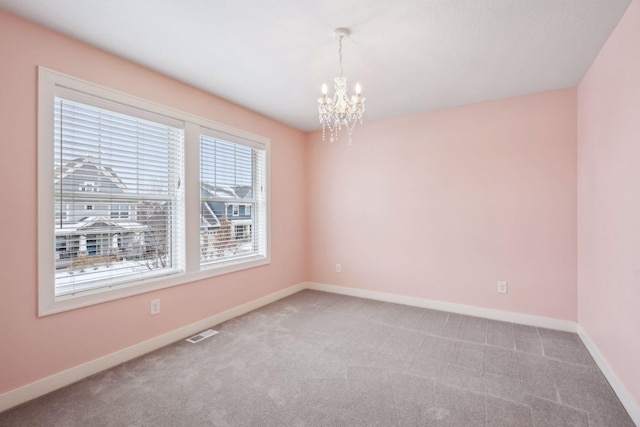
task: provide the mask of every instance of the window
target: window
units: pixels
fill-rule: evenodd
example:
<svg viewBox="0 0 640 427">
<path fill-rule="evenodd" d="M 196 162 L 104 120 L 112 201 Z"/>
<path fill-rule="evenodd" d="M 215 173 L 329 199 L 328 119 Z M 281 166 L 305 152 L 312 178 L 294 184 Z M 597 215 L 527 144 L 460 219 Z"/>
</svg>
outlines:
<svg viewBox="0 0 640 427">
<path fill-rule="evenodd" d="M 39 225 L 38 240 L 39 314 L 44 315 L 223 274 L 268 263 L 268 140 L 264 138 L 165 107 L 119 93 L 48 70 L 39 68 L 39 132 L 38 153 Z M 253 205 L 254 216 L 241 215 L 240 205 Z M 231 215 L 227 215 L 226 206 L 233 206 Z"/>
<path fill-rule="evenodd" d="M 128 205 L 112 205 L 110 208 L 110 218 L 117 219 L 128 219 L 130 216 L 130 206 Z M 131 205 L 134 206 L 136 205 Z"/>
<path fill-rule="evenodd" d="M 95 182 L 91 182 L 86 181 L 84 184 L 79 187 L 79 191 L 91 192 L 98 191 L 99 191 L 99 189 L 96 184 Z"/>
<path fill-rule="evenodd" d="M 69 219 L 69 205 L 56 205 L 55 208 L 55 215 L 56 223 L 60 223 L 65 222 Z"/>
<path fill-rule="evenodd" d="M 200 164 L 201 206 L 202 213 L 213 212 L 217 217 L 219 225 L 202 227 L 200 240 L 201 266 L 209 267 L 227 263 L 233 263 L 243 259 L 265 256 L 266 249 L 265 242 L 267 235 L 258 233 L 249 237 L 245 230 L 254 223 L 257 230 L 265 230 L 266 205 L 265 200 L 266 159 L 264 148 L 238 138 L 231 140 L 229 136 L 208 130 L 203 132 L 200 138 Z M 254 218 L 240 217 L 240 206 L 249 201 L 257 206 L 257 214 Z"/>
<path fill-rule="evenodd" d="M 142 111 L 129 110 L 124 114 L 120 105 L 67 89 L 60 89 L 54 100 L 54 196 L 56 205 L 84 204 L 86 211 L 95 211 L 76 224 L 55 225 L 55 236 L 65 236 L 77 242 L 78 254 L 69 262 L 58 258 L 55 264 L 55 296 L 59 297 L 151 277 L 155 275 L 175 273 L 181 269 L 180 253 L 176 244 L 180 239 L 181 228 L 177 226 L 182 220 L 179 208 L 182 198 L 180 180 L 184 134 L 182 124 Z M 125 240 L 138 239 L 140 243 L 127 251 L 123 250 L 109 237 L 120 233 Z M 108 216 L 116 221 L 104 221 L 107 206 L 86 204 L 92 201 L 107 201 L 119 209 Z M 117 221 L 128 217 L 127 204 L 135 205 L 139 214 L 136 222 Z M 103 182 L 103 190 L 99 195 L 97 182 Z"/>
<path fill-rule="evenodd" d="M 248 235 L 248 229 L 251 225 L 245 225 L 241 224 L 236 226 L 236 239 L 240 240 L 244 240 L 249 241 L 247 240 L 251 237 Z"/>
</svg>

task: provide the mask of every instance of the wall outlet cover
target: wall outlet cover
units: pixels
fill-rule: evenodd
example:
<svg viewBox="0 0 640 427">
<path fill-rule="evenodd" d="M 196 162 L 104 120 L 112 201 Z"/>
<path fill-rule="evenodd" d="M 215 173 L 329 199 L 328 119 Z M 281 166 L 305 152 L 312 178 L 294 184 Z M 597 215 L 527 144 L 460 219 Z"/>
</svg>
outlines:
<svg viewBox="0 0 640 427">
<path fill-rule="evenodd" d="M 150 311 L 151 315 L 154 315 L 159 313 L 160 311 L 160 300 L 158 299 L 156 299 L 151 301 Z"/>
<path fill-rule="evenodd" d="M 497 285 L 499 294 L 500 293 L 507 293 L 508 287 L 507 282 L 505 281 L 498 281 Z"/>
</svg>

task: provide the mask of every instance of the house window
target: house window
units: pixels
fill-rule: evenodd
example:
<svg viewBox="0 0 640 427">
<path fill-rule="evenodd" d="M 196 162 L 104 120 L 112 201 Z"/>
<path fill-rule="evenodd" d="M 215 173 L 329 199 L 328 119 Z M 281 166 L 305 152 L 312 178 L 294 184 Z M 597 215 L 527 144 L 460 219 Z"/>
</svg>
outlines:
<svg viewBox="0 0 640 427">
<path fill-rule="evenodd" d="M 89 192 L 95 192 L 99 191 L 99 189 L 96 184 L 95 182 L 85 181 L 79 188 L 80 191 Z"/>
<path fill-rule="evenodd" d="M 200 168 L 201 204 L 211 208 L 220 217 L 220 224 L 216 227 L 201 231 L 200 265 L 205 269 L 232 264 L 244 259 L 260 259 L 266 257 L 266 242 L 267 238 L 266 221 L 266 151 L 264 146 L 254 142 L 208 130 L 203 132 L 200 138 Z M 251 219 L 240 216 L 240 208 L 248 201 L 255 205 L 257 214 Z M 249 239 L 245 230 L 252 224 L 257 232 Z M 232 217 L 226 217 L 226 212 L 219 209 L 229 209 Z"/>
<path fill-rule="evenodd" d="M 56 221 L 67 221 L 69 218 L 69 205 L 62 206 L 60 205 L 56 205 L 55 210 L 55 215 Z"/>
<path fill-rule="evenodd" d="M 129 209 L 130 209 L 129 205 L 112 205 L 110 208 L 110 218 L 117 219 L 128 219 L 129 217 Z"/>
<path fill-rule="evenodd" d="M 251 210 L 252 206 L 250 205 L 245 205 L 245 216 L 251 216 Z"/>
<path fill-rule="evenodd" d="M 268 139 L 261 137 L 48 70 L 39 68 L 38 157 L 38 299 L 39 315 L 46 315 L 270 263 L 268 249 Z M 240 204 L 252 204 L 254 213 L 251 218 L 239 217 Z M 225 209 L 230 202 L 236 210 L 236 216 L 227 217 Z M 184 141 L 200 139 L 200 144 L 188 144 Z M 200 234 L 186 231 L 200 226 Z M 197 167 L 185 168 L 185 159 Z M 199 201 L 201 213 L 193 212 Z M 238 225 L 243 237 L 238 239 Z"/>
<path fill-rule="evenodd" d="M 235 237 L 237 240 L 241 240 L 246 238 L 248 237 L 247 232 L 248 225 L 245 225 L 241 224 L 236 226 L 236 233 Z"/>
</svg>

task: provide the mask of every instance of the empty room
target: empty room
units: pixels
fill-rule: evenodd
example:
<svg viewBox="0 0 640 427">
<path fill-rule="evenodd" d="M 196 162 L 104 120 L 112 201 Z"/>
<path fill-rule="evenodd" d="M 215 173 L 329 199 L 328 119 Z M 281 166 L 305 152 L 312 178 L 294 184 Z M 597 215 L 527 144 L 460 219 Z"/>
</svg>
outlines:
<svg viewBox="0 0 640 427">
<path fill-rule="evenodd" d="M 631 427 L 640 425 L 640 190 L 640 0 L 496 0 L 190 1 L 0 0 L 0 179 L 2 183 L 0 298 L 0 426 L 526 426 Z"/>
</svg>

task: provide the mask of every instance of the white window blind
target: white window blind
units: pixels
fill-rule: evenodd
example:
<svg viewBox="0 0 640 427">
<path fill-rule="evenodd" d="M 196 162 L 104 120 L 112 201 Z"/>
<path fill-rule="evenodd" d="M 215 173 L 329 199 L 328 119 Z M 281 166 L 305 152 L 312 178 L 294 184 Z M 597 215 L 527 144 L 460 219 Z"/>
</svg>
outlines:
<svg viewBox="0 0 640 427">
<path fill-rule="evenodd" d="M 39 66 L 38 108 L 38 314 L 42 316 L 270 264 L 268 189 L 269 139 L 50 70 Z"/>
<path fill-rule="evenodd" d="M 201 194 L 200 205 L 201 209 L 200 222 L 200 267 L 210 267 L 237 263 L 248 259 L 265 257 L 267 233 L 266 214 L 266 157 L 265 148 L 251 141 L 244 141 L 240 138 L 234 138 L 213 132 L 200 135 L 200 178 Z"/>
<path fill-rule="evenodd" d="M 145 111 L 70 90 L 61 89 L 62 96 L 55 96 L 54 108 L 55 290 L 56 297 L 103 288 L 124 286 L 153 277 L 175 273 L 183 269 L 183 194 L 182 183 L 184 132 L 181 122 Z"/>
</svg>

